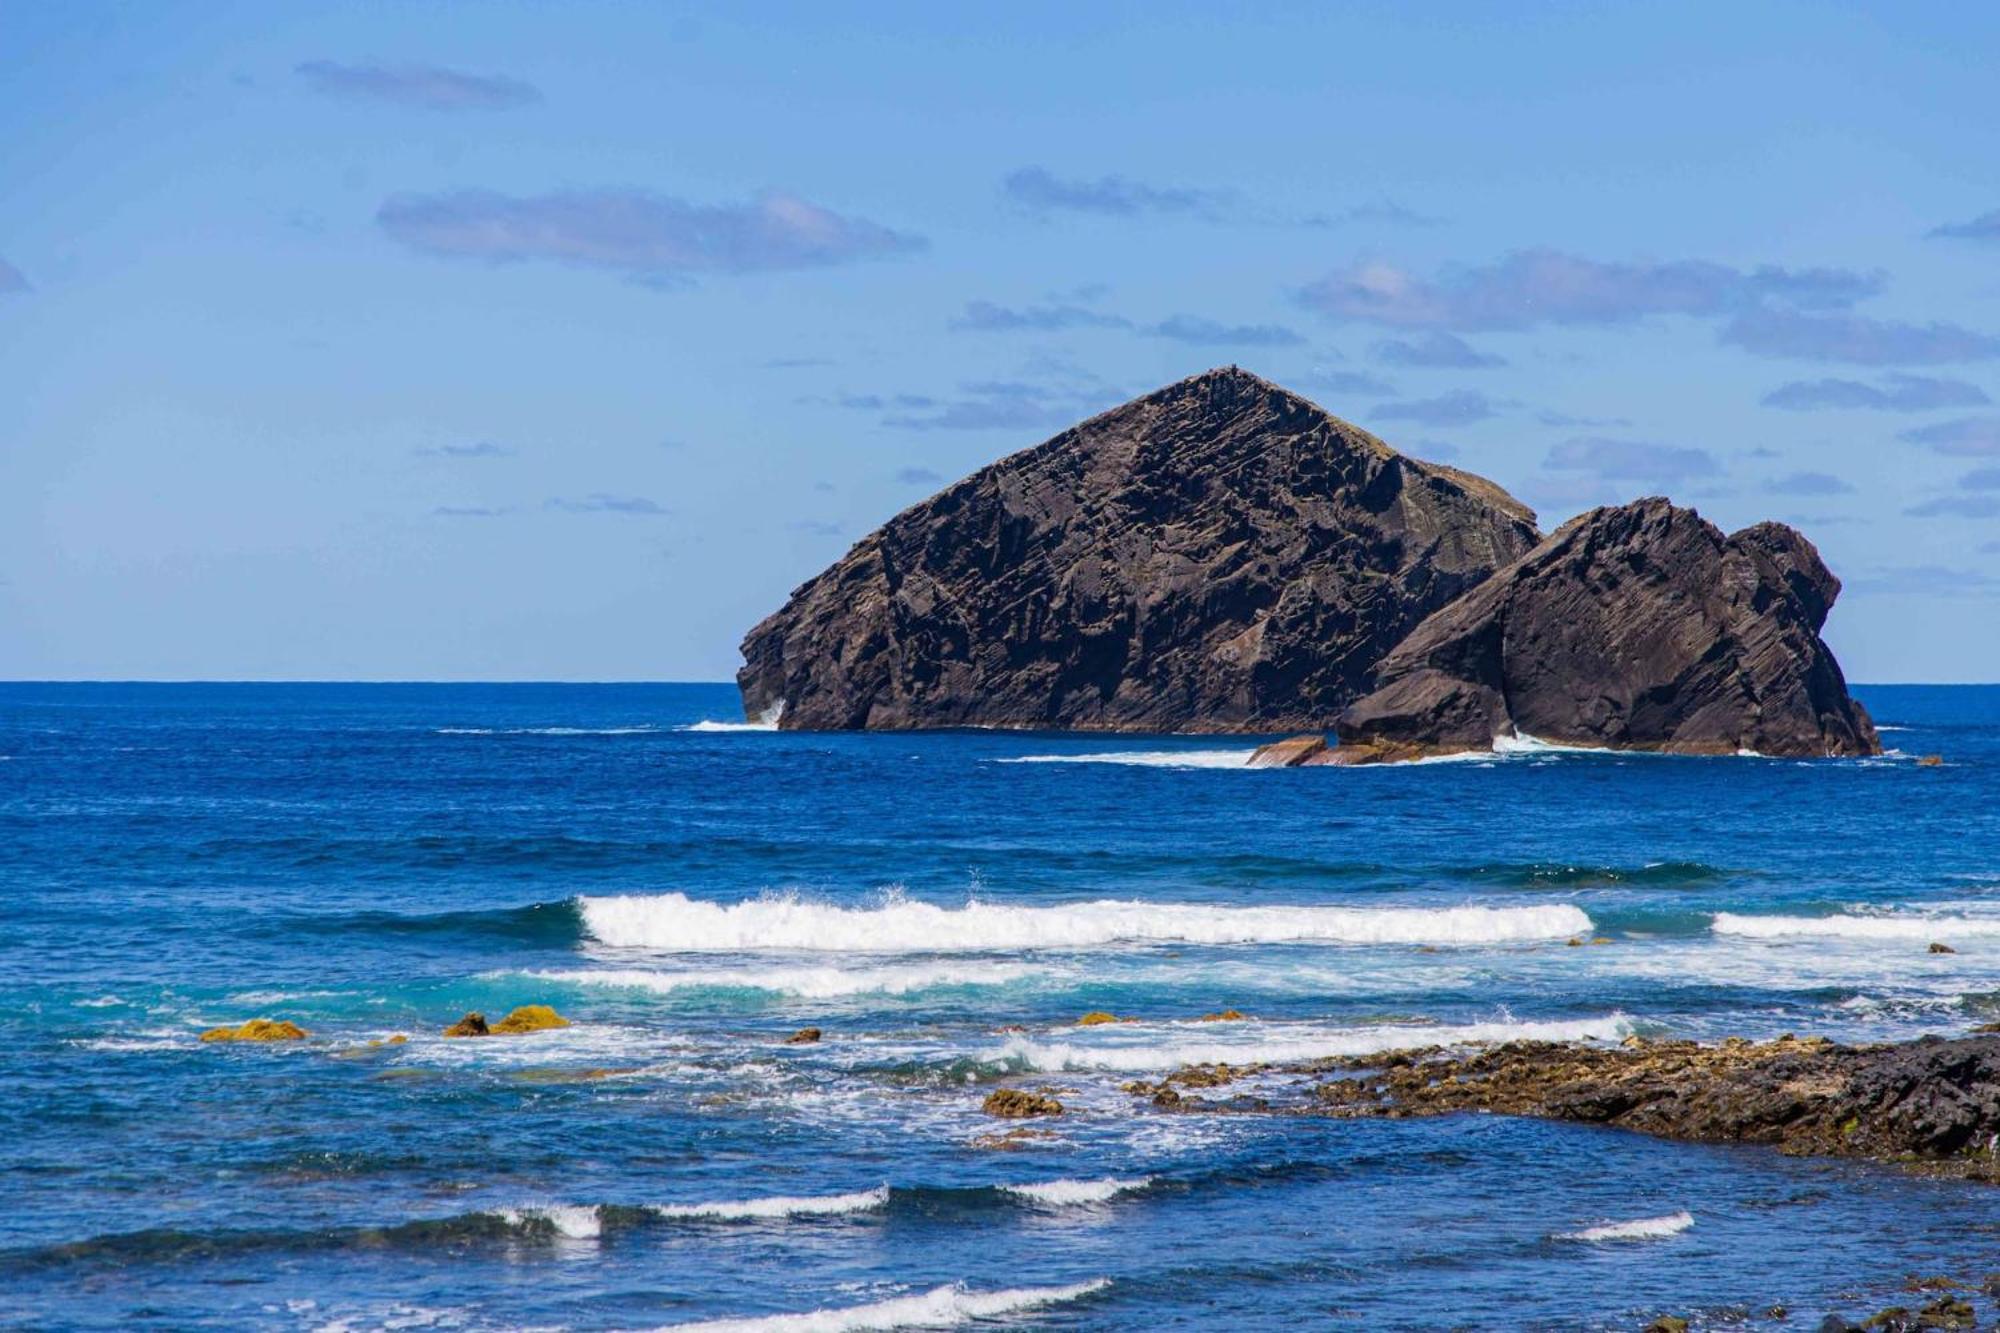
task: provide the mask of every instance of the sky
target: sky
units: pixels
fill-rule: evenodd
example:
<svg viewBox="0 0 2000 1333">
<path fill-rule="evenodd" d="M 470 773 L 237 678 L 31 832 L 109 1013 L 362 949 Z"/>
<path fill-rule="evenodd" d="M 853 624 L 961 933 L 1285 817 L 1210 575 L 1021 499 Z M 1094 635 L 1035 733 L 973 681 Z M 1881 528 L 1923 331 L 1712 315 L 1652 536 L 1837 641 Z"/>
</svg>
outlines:
<svg viewBox="0 0 2000 1333">
<path fill-rule="evenodd" d="M 875 526 L 946 483 L 1113 404 L 1216 365 L 1242 364 L 1415 454 L 1491 476 L 1537 509 L 1544 529 L 1589 506 L 1666 493 L 1729 530 L 1771 517 L 1800 526 L 1847 585 L 1826 633 L 1853 681 L 2000 681 L 2000 158 L 1993 131 L 2000 6 L 1880 4 L 821 5 L 43 3 L 0 0 L 0 678 L 726 680 L 743 632 Z"/>
</svg>

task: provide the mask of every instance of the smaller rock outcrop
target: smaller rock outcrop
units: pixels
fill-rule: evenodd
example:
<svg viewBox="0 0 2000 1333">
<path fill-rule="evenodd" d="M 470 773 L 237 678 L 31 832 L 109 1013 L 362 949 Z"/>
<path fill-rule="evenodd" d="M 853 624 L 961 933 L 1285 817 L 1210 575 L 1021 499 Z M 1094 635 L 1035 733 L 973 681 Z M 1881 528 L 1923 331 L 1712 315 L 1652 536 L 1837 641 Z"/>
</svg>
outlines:
<svg viewBox="0 0 2000 1333">
<path fill-rule="evenodd" d="M 307 1030 L 287 1020 L 253 1019 L 235 1027 L 223 1026 L 210 1029 L 201 1034 L 200 1040 L 204 1042 L 267 1042 L 303 1039 L 309 1035 Z"/>
<path fill-rule="evenodd" d="M 1091 1011 L 1078 1018 L 1076 1026 L 1094 1026 L 1117 1023 L 1124 1021 L 1114 1014 L 1106 1011 Z"/>
<path fill-rule="evenodd" d="M 1688 753 L 1822 757 L 1880 754 L 1880 742 L 1864 708 L 1850 697 L 1839 667 L 1818 633 L 1841 586 L 1806 539 L 1785 525 L 1766 522 L 1727 536 L 1694 512 L 1656 497 L 1581 515 L 1506 568 L 1425 620 L 1381 662 L 1375 688 L 1338 718 L 1338 764 L 1387 761 L 1490 748 L 1498 739 L 1528 737 L 1561 744 Z"/>
<path fill-rule="evenodd" d="M 1281 768 L 1296 767 L 1329 761 L 1331 752 L 1326 737 L 1318 734 L 1307 734 L 1267 743 L 1256 748 L 1247 762 L 1249 768 Z"/>
<path fill-rule="evenodd" d="M 798 1030 L 790 1036 L 786 1038 L 784 1044 L 800 1045 L 819 1043 L 822 1039 L 822 1030 L 817 1027 L 805 1027 Z"/>
<path fill-rule="evenodd" d="M 443 1030 L 442 1036 L 450 1038 L 484 1037 L 492 1034 L 483 1012 L 472 1011 L 466 1014 L 457 1022 Z"/>
<path fill-rule="evenodd" d="M 1053 1097 L 1018 1089 L 998 1089 L 987 1096 L 982 1105 L 983 1113 L 1002 1118 L 1024 1118 L 1063 1115 L 1065 1108 L 1059 1100 Z"/>
<path fill-rule="evenodd" d="M 491 1029 L 494 1035 L 512 1035 L 567 1027 L 572 1025 L 549 1005 L 531 1004 L 515 1008 Z"/>
</svg>

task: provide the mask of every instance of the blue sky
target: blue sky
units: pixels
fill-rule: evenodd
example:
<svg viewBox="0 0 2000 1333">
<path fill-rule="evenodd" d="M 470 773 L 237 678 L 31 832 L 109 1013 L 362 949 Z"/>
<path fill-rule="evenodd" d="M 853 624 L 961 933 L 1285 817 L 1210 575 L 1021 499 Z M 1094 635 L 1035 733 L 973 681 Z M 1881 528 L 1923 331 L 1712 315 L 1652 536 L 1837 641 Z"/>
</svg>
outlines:
<svg viewBox="0 0 2000 1333">
<path fill-rule="evenodd" d="M 1828 634 L 1854 680 L 2000 680 L 2000 164 L 1992 132 L 2000 7 L 1960 5 L 1264 5 L 892 6 L 31 4 L 0 1 L 0 676 L 156 678 L 724 679 L 742 632 L 868 529 L 952 479 L 1103 407 L 1216 364 L 1237 363 L 1288 385 L 1412 452 L 1491 475 L 1555 522 L 1591 504 L 1666 492 L 1729 528 L 1774 516 L 1804 528 L 1848 585 Z"/>
</svg>

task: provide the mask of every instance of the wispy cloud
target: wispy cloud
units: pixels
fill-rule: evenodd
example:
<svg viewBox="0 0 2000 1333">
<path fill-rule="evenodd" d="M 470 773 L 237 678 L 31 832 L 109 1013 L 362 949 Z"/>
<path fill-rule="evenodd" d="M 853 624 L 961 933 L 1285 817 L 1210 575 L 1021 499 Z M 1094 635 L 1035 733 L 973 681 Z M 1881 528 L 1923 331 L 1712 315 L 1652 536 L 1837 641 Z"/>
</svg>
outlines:
<svg viewBox="0 0 2000 1333">
<path fill-rule="evenodd" d="M 2000 242 L 2000 208 L 1982 214 L 1963 223 L 1941 225 L 1931 230 L 1928 235 L 1934 238 L 1957 239 L 1992 242 Z"/>
<path fill-rule="evenodd" d="M 545 507 L 553 511 L 582 514 L 595 513 L 648 516 L 664 516 L 670 512 L 652 500 L 644 497 L 593 493 L 579 499 L 551 498 L 545 502 Z"/>
<path fill-rule="evenodd" d="M 959 396 L 938 402 L 931 410 L 919 413 L 903 413 L 884 417 L 884 425 L 911 430 L 1049 429 L 1068 426 L 1119 401 L 1117 395 L 1101 391 L 1058 388 L 1020 381 L 991 381 L 965 384 Z"/>
<path fill-rule="evenodd" d="M 1384 398 L 1397 396 L 1398 390 L 1394 384 L 1377 376 L 1363 372 L 1336 370 L 1317 370 L 1301 378 L 1300 383 L 1302 387 L 1336 393 L 1346 393 Z"/>
<path fill-rule="evenodd" d="M 1411 227 L 1429 227 L 1441 225 L 1444 219 L 1423 214 L 1388 200 L 1357 205 L 1332 213 L 1311 214 L 1299 220 L 1302 226 L 1328 228 L 1343 226 L 1372 224 Z"/>
<path fill-rule="evenodd" d="M 1939 364 L 2000 358 L 2000 338 L 1944 322 L 1921 324 L 1876 319 L 1851 313 L 1814 314 L 1796 310 L 1767 307 L 1742 312 L 1721 330 L 1720 340 L 1762 356 L 1877 366 Z"/>
<path fill-rule="evenodd" d="M 786 526 L 789 530 L 822 537 L 836 537 L 842 534 L 843 530 L 840 524 L 831 521 L 807 519 L 789 521 Z"/>
<path fill-rule="evenodd" d="M 638 189 L 602 189 L 520 197 L 479 190 L 393 195 L 380 208 L 376 221 L 392 238 L 421 253 L 499 263 L 541 260 L 620 271 L 639 280 L 672 280 L 695 271 L 738 273 L 814 267 L 911 253 L 924 247 L 924 240 L 864 219 L 845 216 L 793 196 L 772 192 L 739 204 L 703 205 Z"/>
<path fill-rule="evenodd" d="M 1763 489 L 1769 493 L 1796 496 L 1827 496 L 1853 493 L 1854 487 L 1842 479 L 1829 473 L 1813 471 L 1800 471 L 1767 480 Z"/>
<path fill-rule="evenodd" d="M 1214 217 L 1230 200 L 1225 192 L 1181 186 L 1152 185 L 1114 174 L 1091 179 L 1064 179 L 1037 165 L 1011 172 L 1002 182 L 1003 193 L 1010 202 L 1039 215 L 1067 212 L 1117 217 L 1164 216 Z"/>
<path fill-rule="evenodd" d="M 923 467 L 904 467 L 895 472 L 895 480 L 904 485 L 933 486 L 943 483 L 944 478 L 934 470 Z"/>
<path fill-rule="evenodd" d="M 1899 438 L 1907 442 L 1926 446 L 1940 454 L 1964 457 L 2000 456 L 2000 417 L 1970 417 L 1902 431 Z"/>
<path fill-rule="evenodd" d="M 509 508 L 465 505 L 446 505 L 436 507 L 431 511 L 434 516 L 456 518 L 484 518 L 497 517 L 511 512 Z"/>
<path fill-rule="evenodd" d="M 1936 497 L 1907 508 L 1904 514 L 1915 517 L 1958 517 L 1983 519 L 2000 517 L 2000 495 L 1984 494 L 1971 494 Z"/>
<path fill-rule="evenodd" d="M 1962 477 L 1959 484 L 1962 489 L 1974 491 L 1993 491 L 2000 490 L 2000 467 L 1990 467 L 1976 470 Z"/>
<path fill-rule="evenodd" d="M 1599 437 L 1577 437 L 1555 445 L 1545 458 L 1544 466 L 1553 470 L 1579 472 L 1607 481 L 1633 481 L 1651 484 L 1672 485 L 1716 475 L 1721 471 L 1715 459 L 1706 450 L 1648 442 Z"/>
<path fill-rule="evenodd" d="M 1496 414 L 1496 405 L 1479 391 L 1457 390 L 1434 397 L 1381 404 L 1374 407 L 1369 414 L 1371 418 L 1381 420 L 1406 420 L 1434 426 L 1454 426 L 1470 424 L 1490 418 Z"/>
<path fill-rule="evenodd" d="M 1250 324 L 1230 325 L 1206 318 L 1182 314 L 1173 316 L 1146 329 L 1149 335 L 1194 345 L 1264 347 L 1293 346 L 1303 344 L 1305 339 L 1292 329 L 1272 324 Z"/>
<path fill-rule="evenodd" d="M 493 442 L 484 440 L 470 443 L 452 443 L 417 448 L 412 452 L 419 456 L 458 459 L 506 457 L 513 455 L 514 450 Z"/>
<path fill-rule="evenodd" d="M 2000 589 L 2000 580 L 1979 571 L 1927 564 L 1877 567 L 1845 580 L 1845 591 L 1861 595 L 1928 596 L 1950 597 L 1983 595 Z"/>
<path fill-rule="evenodd" d="M 1442 368 L 1465 369 L 1500 367 L 1509 364 L 1503 357 L 1482 353 L 1458 336 L 1436 329 L 1411 339 L 1389 339 L 1375 343 L 1373 350 L 1376 359 L 1386 364 L 1416 368 Z"/>
<path fill-rule="evenodd" d="M 1544 410 L 1536 413 L 1536 420 L 1543 426 L 1558 429 L 1597 429 L 1629 427 L 1632 423 L 1629 418 L 1615 417 L 1591 417 L 1574 415 L 1553 410 Z"/>
<path fill-rule="evenodd" d="M 803 404 L 829 406 L 858 411 L 883 411 L 893 409 L 921 409 L 935 406 L 937 401 L 930 396 L 915 394 L 840 393 L 831 397 L 809 396 L 796 400 Z"/>
<path fill-rule="evenodd" d="M 31 290 L 30 284 L 22 273 L 4 259 L 0 259 L 0 294 L 17 293 Z"/>
<path fill-rule="evenodd" d="M 539 102 L 542 95 L 531 83 L 503 75 L 474 75 L 426 65 L 345 64 L 326 60 L 313 60 L 295 66 L 295 73 L 316 92 L 332 96 L 383 101 L 430 110 L 508 109 Z"/>
<path fill-rule="evenodd" d="M 1072 304 L 1014 307 L 1007 307 L 988 301 L 981 300 L 968 302 L 961 314 L 950 321 L 949 327 L 956 331 L 1001 332 L 1016 331 L 1048 332 L 1079 328 L 1131 329 L 1134 325 L 1130 319 Z"/>
<path fill-rule="evenodd" d="M 1527 329 L 1543 325 L 1608 325 L 1632 322 L 1653 315 L 1722 316 L 1775 298 L 1805 308 L 1840 308 L 1881 291 L 1882 275 L 1825 268 L 1794 270 L 1770 266 L 1747 270 L 1703 260 L 1602 262 L 1545 248 L 1512 252 L 1492 264 L 1451 268 L 1430 279 L 1381 261 L 1360 262 L 1309 285 L 1298 294 L 1302 304 L 1332 318 L 1410 329 L 1483 330 Z"/>
<path fill-rule="evenodd" d="M 1913 412 L 1958 406 L 1978 406 L 1991 402 L 1987 394 L 1975 385 L 1959 380 L 1893 373 L 1875 385 L 1849 379 L 1830 378 L 1786 383 L 1766 394 L 1761 401 L 1764 406 L 1789 410 L 1856 409 Z"/>
</svg>

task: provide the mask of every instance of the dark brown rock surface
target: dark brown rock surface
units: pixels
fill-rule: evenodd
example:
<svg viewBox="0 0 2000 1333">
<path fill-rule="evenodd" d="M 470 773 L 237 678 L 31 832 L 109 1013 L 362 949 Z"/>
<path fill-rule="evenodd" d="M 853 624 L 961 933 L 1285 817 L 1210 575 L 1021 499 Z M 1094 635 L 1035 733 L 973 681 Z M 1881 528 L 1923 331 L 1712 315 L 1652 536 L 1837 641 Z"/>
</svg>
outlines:
<svg viewBox="0 0 2000 1333">
<path fill-rule="evenodd" d="M 1112 410 L 986 468 L 889 520 L 747 634 L 738 679 L 747 715 L 802 729 L 886 729 L 960 726 L 1206 732 L 1324 729 L 1338 712 L 1374 686 L 1376 663 L 1420 621 L 1528 550 L 1538 538 L 1532 512 L 1487 480 L 1410 458 L 1305 400 L 1235 367 L 1195 376 Z"/>
<path fill-rule="evenodd" d="M 1949 1040 L 1931 1038 L 1885 1046 L 1843 1046 L 1818 1037 L 1754 1043 L 1738 1039 L 1707 1046 L 1687 1041 L 1633 1042 L 1616 1049 L 1555 1043 L 1516 1042 L 1457 1056 L 1419 1052 L 1394 1058 L 1357 1058 L 1336 1063 L 1369 1071 L 1323 1083 L 1315 1091 L 1316 1110 L 1336 1116 L 1410 1116 L 1472 1110 L 1611 1125 L 1691 1141 L 1770 1144 L 1789 1154 L 1872 1158 L 1983 1180 L 2000 1180 L 2000 1037 L 1981 1036 Z"/>
<path fill-rule="evenodd" d="M 1695 512 L 1656 498 L 1590 512 L 1572 521 L 1516 562 L 1428 619 L 1380 663 L 1377 688 L 1338 719 L 1342 763 L 1488 748 L 1496 738 L 1524 735 L 1559 743 L 1680 752 L 1818 756 L 1879 754 L 1880 744 L 1865 710 L 1851 698 L 1837 663 L 1817 634 L 1841 586 L 1803 535 L 1779 523 L 1762 523 L 1727 537 Z"/>
</svg>

